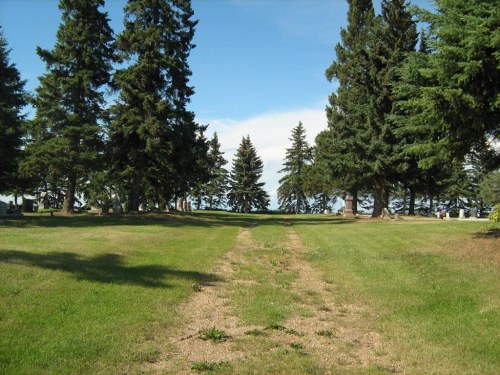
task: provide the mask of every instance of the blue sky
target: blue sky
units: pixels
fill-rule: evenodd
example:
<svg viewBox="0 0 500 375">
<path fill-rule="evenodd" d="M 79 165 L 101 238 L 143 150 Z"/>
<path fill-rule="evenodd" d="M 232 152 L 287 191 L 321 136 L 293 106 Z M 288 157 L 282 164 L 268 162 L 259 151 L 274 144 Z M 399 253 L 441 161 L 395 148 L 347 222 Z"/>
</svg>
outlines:
<svg viewBox="0 0 500 375">
<path fill-rule="evenodd" d="M 311 144 L 318 132 L 326 128 L 325 108 L 328 96 L 337 87 L 325 79 L 325 70 L 334 58 L 334 45 L 339 42 L 341 28 L 346 26 L 347 0 L 192 0 L 195 18 L 199 19 L 194 40 L 196 47 L 191 53 L 190 66 L 193 73 L 190 82 L 196 89 L 189 108 L 195 112 L 198 122 L 209 125 L 208 136 L 217 131 L 227 160 L 231 159 L 243 136 L 249 135 L 264 163 L 263 180 L 276 208 L 275 192 L 278 186 L 279 174 L 292 128 L 302 121 Z M 38 84 L 37 77 L 44 73 L 44 65 L 35 53 L 36 45 L 49 50 L 53 47 L 60 17 L 57 0 L 0 0 L 0 24 L 11 49 L 10 58 L 27 81 L 26 90 L 33 91 Z M 111 20 L 111 26 L 117 34 L 122 28 L 124 0 L 108 0 L 105 8 Z M 430 0 L 416 0 L 414 4 L 429 7 Z M 380 9 L 380 0 L 374 0 L 376 11 Z"/>
</svg>

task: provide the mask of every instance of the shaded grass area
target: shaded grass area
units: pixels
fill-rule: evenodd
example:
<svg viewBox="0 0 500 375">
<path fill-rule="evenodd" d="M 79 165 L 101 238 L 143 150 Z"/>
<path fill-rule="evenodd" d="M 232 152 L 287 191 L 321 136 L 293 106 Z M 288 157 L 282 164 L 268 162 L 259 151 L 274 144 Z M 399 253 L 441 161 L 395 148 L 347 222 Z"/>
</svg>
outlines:
<svg viewBox="0 0 500 375">
<path fill-rule="evenodd" d="M 0 374 L 91 374 L 136 373 L 143 362 L 158 362 L 162 346 L 172 329 L 181 320 L 175 307 L 192 293 L 192 283 L 204 284 L 214 281 L 218 278 L 209 271 L 216 259 L 234 245 L 237 227 L 221 225 L 214 226 L 203 223 L 188 224 L 185 220 L 195 222 L 197 218 L 108 218 L 87 216 L 58 218 L 42 217 L 25 218 L 8 222 L 0 228 Z"/>
<path fill-rule="evenodd" d="M 492 224 L 486 223 L 445 222 L 441 223 L 406 223 L 400 224 L 376 221 L 365 221 L 333 231 L 331 226 L 324 225 L 312 226 L 299 225 L 296 229 L 313 249 L 308 258 L 324 272 L 325 278 L 336 288 L 332 297 L 341 303 L 355 303 L 368 307 L 367 319 L 363 323 L 368 328 L 381 332 L 389 352 L 394 359 L 402 362 L 409 373 L 436 373 L 445 374 L 468 373 L 497 374 L 500 366 L 500 264 L 492 254 L 500 251 L 500 240 L 491 235 L 487 238 L 481 234 L 490 232 Z"/>
</svg>

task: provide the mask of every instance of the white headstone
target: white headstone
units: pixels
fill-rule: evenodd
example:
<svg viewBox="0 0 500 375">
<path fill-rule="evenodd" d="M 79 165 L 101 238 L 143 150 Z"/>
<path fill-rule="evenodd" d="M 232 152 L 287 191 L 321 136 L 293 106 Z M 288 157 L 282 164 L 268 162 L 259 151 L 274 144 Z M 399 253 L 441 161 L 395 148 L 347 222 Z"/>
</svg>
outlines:
<svg viewBox="0 0 500 375">
<path fill-rule="evenodd" d="M 465 211 L 464 209 L 460 209 L 459 212 L 459 219 L 465 219 Z"/>
</svg>

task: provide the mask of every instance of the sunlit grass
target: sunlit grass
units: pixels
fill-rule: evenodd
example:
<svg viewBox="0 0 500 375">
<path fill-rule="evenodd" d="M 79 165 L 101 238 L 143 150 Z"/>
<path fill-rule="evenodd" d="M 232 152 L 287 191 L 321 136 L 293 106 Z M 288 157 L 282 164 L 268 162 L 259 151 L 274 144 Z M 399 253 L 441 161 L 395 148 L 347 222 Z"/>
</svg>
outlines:
<svg viewBox="0 0 500 375">
<path fill-rule="evenodd" d="M 500 366 L 500 342 L 499 338 L 500 314 L 500 262 L 491 253 L 493 248 L 500 249 L 500 240 L 494 237 L 486 238 L 480 234 L 491 224 L 458 222 L 425 224 L 408 222 L 399 224 L 387 222 L 369 221 L 344 226 L 333 232 L 331 226 L 325 225 L 296 227 L 308 245 L 317 250 L 309 256 L 311 261 L 324 272 L 325 278 L 336 287 L 333 298 L 342 303 L 355 303 L 368 308 L 368 317 L 363 324 L 382 333 L 396 359 L 402 360 L 410 373 L 440 373 L 444 374 L 467 373 L 496 374 Z"/>
<path fill-rule="evenodd" d="M 179 319 L 175 306 L 192 292 L 191 286 L 194 282 L 202 284 L 215 278 L 209 271 L 215 260 L 234 245 L 237 227 L 213 225 L 209 223 L 185 223 L 181 220 L 171 219 L 97 218 L 67 218 L 39 219 L 35 218 L 10 222 L 0 227 L 0 374 L 76 374 L 116 373 L 117 365 L 126 372 L 145 362 L 154 362 L 160 359 L 160 347 Z"/>
</svg>

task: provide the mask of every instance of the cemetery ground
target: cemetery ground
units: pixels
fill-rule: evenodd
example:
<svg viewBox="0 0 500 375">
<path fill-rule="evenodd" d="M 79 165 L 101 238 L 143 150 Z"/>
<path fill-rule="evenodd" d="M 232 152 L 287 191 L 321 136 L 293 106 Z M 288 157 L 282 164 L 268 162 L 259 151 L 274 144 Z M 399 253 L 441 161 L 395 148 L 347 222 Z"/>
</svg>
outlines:
<svg viewBox="0 0 500 375">
<path fill-rule="evenodd" d="M 327 215 L 247 215 L 218 212 L 199 212 L 177 215 L 29 217 L 9 219 L 0 225 L 0 374 L 180 374 L 203 373 L 226 374 L 458 374 L 496 374 L 500 372 L 500 224 L 474 221 L 443 221 L 435 219 L 391 221 L 373 220 L 346 220 Z"/>
</svg>

